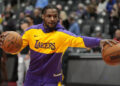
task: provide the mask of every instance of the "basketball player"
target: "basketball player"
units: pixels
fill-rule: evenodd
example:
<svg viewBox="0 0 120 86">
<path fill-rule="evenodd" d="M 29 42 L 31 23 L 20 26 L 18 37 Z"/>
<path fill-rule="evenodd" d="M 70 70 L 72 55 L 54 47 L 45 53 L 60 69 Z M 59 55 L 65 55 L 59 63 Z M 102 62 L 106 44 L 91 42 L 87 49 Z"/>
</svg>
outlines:
<svg viewBox="0 0 120 86">
<path fill-rule="evenodd" d="M 108 43 L 112 46 L 110 42 L 116 42 L 112 40 L 101 40 L 97 38 L 88 37 L 78 36 L 64 29 L 59 23 L 59 12 L 57 8 L 53 6 L 49 5 L 42 10 L 42 16 L 43 22 L 42 24 L 34 25 L 28 28 L 24 33 L 22 37 L 23 41 L 23 45 L 22 50 L 25 46 L 29 45 L 30 49 L 30 57 L 31 59 L 29 69 L 28 69 L 25 81 L 24 86 L 61 86 L 62 78 L 62 72 L 61 63 L 63 54 L 68 47 L 79 47 L 83 48 L 88 47 L 93 47 L 101 45 L 101 47 L 104 43 Z M 1 41 L 4 37 L 3 35 L 1 39 Z M 2 43 L 2 42 L 0 42 L 0 46 Z"/>
</svg>

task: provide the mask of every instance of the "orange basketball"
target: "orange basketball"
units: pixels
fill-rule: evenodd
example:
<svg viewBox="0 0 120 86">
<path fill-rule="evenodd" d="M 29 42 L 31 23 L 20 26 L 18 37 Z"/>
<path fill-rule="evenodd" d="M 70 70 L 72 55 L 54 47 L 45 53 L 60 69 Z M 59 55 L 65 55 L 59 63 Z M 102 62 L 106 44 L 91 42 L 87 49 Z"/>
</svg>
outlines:
<svg viewBox="0 0 120 86">
<path fill-rule="evenodd" d="M 2 45 L 2 49 L 7 53 L 15 53 L 21 49 L 22 45 L 22 38 L 20 34 L 14 31 L 7 31 L 1 34 L 4 35 L 3 44 Z"/>
<path fill-rule="evenodd" d="M 113 42 L 112 44 L 113 46 L 108 45 L 110 44 L 105 44 L 102 51 L 102 55 L 103 59 L 107 64 L 112 65 L 116 65 L 120 64 L 120 43 L 114 44 Z"/>
</svg>

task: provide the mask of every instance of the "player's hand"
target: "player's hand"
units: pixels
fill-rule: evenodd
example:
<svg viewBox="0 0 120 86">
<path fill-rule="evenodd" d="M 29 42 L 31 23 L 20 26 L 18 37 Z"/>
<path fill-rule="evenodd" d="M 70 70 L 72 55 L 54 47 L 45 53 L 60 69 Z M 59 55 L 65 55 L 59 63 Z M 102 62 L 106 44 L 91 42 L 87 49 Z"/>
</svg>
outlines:
<svg viewBox="0 0 120 86">
<path fill-rule="evenodd" d="M 113 46 L 113 44 L 117 44 L 119 42 L 114 40 L 108 39 L 104 39 L 100 41 L 100 45 L 103 50 L 103 47 L 106 43 L 110 45 L 111 46 Z"/>
</svg>

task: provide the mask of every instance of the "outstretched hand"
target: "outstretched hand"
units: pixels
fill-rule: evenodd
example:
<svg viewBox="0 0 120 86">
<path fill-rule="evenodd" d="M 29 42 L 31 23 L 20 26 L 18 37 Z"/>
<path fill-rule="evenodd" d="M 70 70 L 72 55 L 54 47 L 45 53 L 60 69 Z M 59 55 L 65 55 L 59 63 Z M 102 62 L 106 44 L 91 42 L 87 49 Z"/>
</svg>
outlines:
<svg viewBox="0 0 120 86">
<path fill-rule="evenodd" d="M 110 45 L 111 46 L 113 46 L 113 44 L 117 44 L 119 42 L 114 40 L 108 39 L 104 39 L 100 41 L 100 45 L 103 50 L 103 47 L 106 43 Z"/>
</svg>

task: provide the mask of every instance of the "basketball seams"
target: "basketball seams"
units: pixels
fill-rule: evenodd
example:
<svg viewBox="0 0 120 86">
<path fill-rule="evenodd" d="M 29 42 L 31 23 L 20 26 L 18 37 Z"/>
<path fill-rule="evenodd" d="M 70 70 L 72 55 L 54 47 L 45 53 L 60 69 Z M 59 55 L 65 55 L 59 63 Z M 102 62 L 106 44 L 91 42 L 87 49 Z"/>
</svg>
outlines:
<svg viewBox="0 0 120 86">
<path fill-rule="evenodd" d="M 102 57 L 106 64 L 112 65 L 116 65 L 120 64 L 120 44 L 118 42 L 117 44 L 113 44 L 113 46 L 111 47 L 107 45 L 103 47 L 102 53 Z M 111 57 L 112 55 L 114 59 L 111 59 Z M 116 59 L 116 57 L 117 57 L 117 58 Z"/>
<path fill-rule="evenodd" d="M 117 53 L 120 52 L 120 50 L 118 51 L 113 52 L 108 55 L 103 56 L 106 57 L 112 55 L 113 53 Z"/>
<path fill-rule="evenodd" d="M 109 52 L 110 50 L 115 48 L 120 47 L 120 44 L 115 44 L 117 45 L 113 45 L 115 46 L 113 47 L 107 45 L 103 48 L 102 55 L 103 55 L 106 53 L 108 53 L 104 51 L 108 51 Z M 116 51 L 113 52 L 109 53 L 110 54 L 109 55 L 104 55 L 106 56 L 112 55 L 111 54 L 116 53 Z M 118 49 L 117 50 L 118 53 L 120 50 Z M 112 50 L 112 51 L 113 51 L 114 50 Z"/>
<path fill-rule="evenodd" d="M 11 51 L 11 48 L 15 47 L 13 46 L 14 44 L 15 43 L 11 40 L 15 38 L 16 37 L 10 37 L 8 41 L 6 42 L 9 42 L 7 47 L 8 51 Z"/>
<path fill-rule="evenodd" d="M 18 43 L 18 46 L 14 46 L 17 47 L 19 50 L 20 48 L 21 45 L 19 45 L 23 42 L 19 43 L 19 41 L 17 41 L 17 40 L 21 40 L 18 35 L 16 38 L 16 40 L 15 42 Z"/>
<path fill-rule="evenodd" d="M 120 50 L 118 51 L 113 52 L 108 55 L 104 56 L 105 57 L 112 55 L 113 53 L 117 53 L 120 52 Z"/>
<path fill-rule="evenodd" d="M 7 41 L 6 39 L 5 41 L 6 37 L 10 34 L 8 32 L 7 34 L 5 34 L 5 36 L 2 47 L 4 49 L 8 48 L 7 47 L 6 45 Z M 4 34 L 4 33 L 6 32 L 2 33 Z"/>
</svg>

